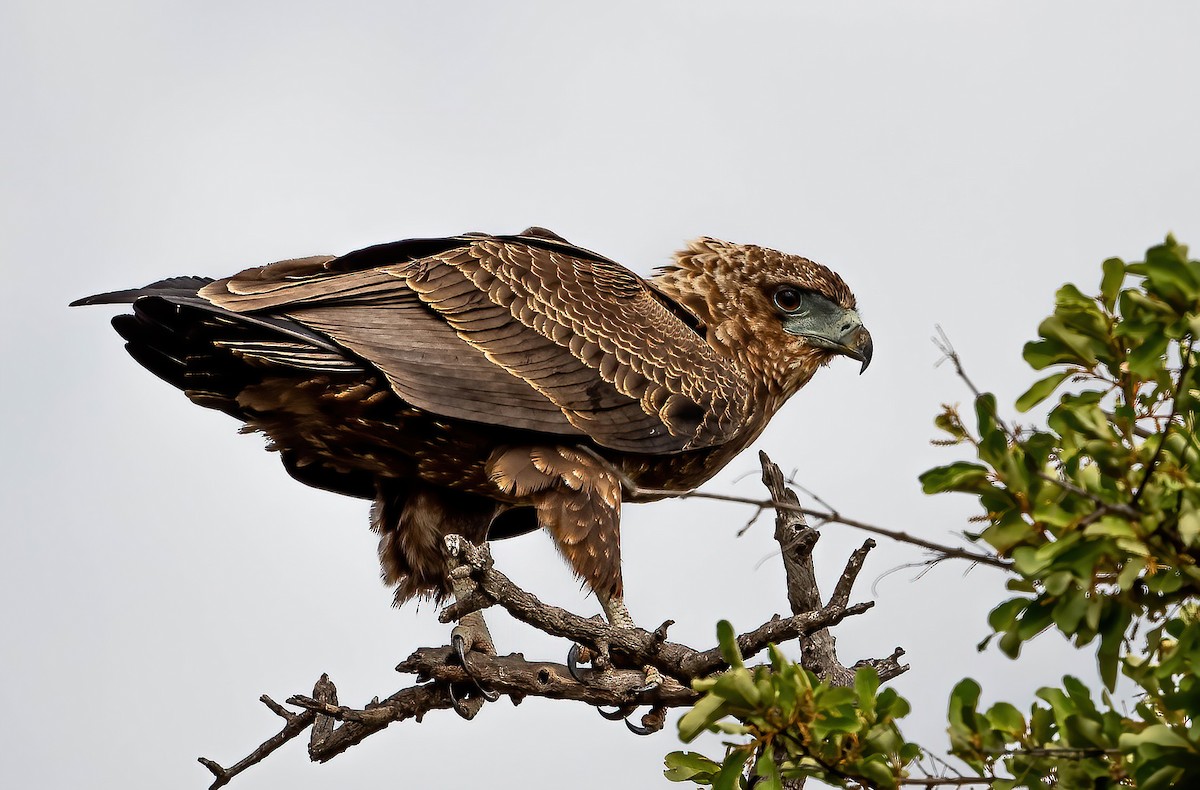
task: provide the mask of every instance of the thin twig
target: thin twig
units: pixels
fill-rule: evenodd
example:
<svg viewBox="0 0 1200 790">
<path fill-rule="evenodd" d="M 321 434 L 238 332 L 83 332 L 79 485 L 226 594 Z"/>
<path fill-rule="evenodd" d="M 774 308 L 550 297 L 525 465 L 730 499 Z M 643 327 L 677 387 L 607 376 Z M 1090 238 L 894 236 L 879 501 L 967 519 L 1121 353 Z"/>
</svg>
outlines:
<svg viewBox="0 0 1200 790">
<path fill-rule="evenodd" d="M 1142 479 L 1132 499 L 1132 504 L 1136 506 L 1153 473 L 1166 441 L 1167 436 L 1174 425 L 1174 421 L 1177 414 L 1181 398 L 1186 397 L 1186 380 L 1192 361 L 1192 343 L 1189 337 L 1186 349 L 1186 353 L 1182 353 L 1182 359 L 1178 383 L 1172 398 L 1172 406 L 1160 439 L 1150 461 L 1147 465 Z"/>
<path fill-rule="evenodd" d="M 932 338 L 933 343 L 944 356 L 935 363 L 935 367 L 946 361 L 952 362 L 956 375 L 966 384 L 976 399 L 981 398 L 981 392 L 967 375 L 963 366 L 959 355 L 952 345 L 941 325 L 935 325 L 935 329 L 939 336 Z"/>
<path fill-rule="evenodd" d="M 315 721 L 317 714 L 308 710 L 298 714 L 293 714 L 280 732 L 265 741 L 246 757 L 229 768 L 224 768 L 214 761 L 204 757 L 196 758 L 214 775 L 215 780 L 210 786 L 210 790 L 215 790 L 226 785 L 236 776 L 252 766 L 260 762 L 287 742 L 297 737 Z"/>
<path fill-rule="evenodd" d="M 1043 480 L 1059 486 L 1069 492 L 1090 500 L 1100 506 L 1098 509 L 1120 515 L 1128 519 L 1136 520 L 1141 518 L 1141 512 L 1129 505 L 1107 502 L 1098 495 L 1085 489 L 1081 488 L 1066 480 L 1039 472 L 1038 477 Z"/>
<path fill-rule="evenodd" d="M 943 555 L 947 558 L 961 559 L 1006 570 L 1011 567 L 1011 562 L 989 554 L 979 553 L 922 539 L 905 532 L 889 529 L 844 516 L 837 512 L 817 510 L 773 499 L 761 499 L 700 491 L 678 492 L 660 489 L 649 489 L 634 487 L 633 494 L 651 497 L 675 497 L 681 499 L 701 499 L 751 505 L 757 507 L 790 510 L 827 522 L 841 524 L 923 548 Z"/>
<path fill-rule="evenodd" d="M 581 448 L 603 465 L 618 478 L 624 491 L 632 501 L 651 501 L 664 498 L 689 499 L 699 499 L 749 505 L 762 509 L 788 510 L 819 519 L 823 522 L 837 523 L 913 545 L 944 555 L 948 558 L 964 559 L 973 562 L 1003 569 L 1011 568 L 1011 563 L 994 555 L 978 553 L 925 540 L 902 531 L 893 530 L 843 516 L 835 510 L 824 511 L 801 507 L 796 503 L 777 498 L 762 499 L 726 494 L 721 494 L 694 489 L 683 491 L 642 487 L 615 465 L 599 454 L 585 447 Z"/>
</svg>

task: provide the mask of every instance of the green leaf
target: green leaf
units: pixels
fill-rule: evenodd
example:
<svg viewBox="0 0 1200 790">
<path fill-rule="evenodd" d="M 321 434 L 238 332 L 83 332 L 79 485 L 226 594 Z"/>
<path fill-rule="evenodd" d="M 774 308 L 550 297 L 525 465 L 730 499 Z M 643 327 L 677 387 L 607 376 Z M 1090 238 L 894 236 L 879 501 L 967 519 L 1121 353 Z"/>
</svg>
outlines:
<svg viewBox="0 0 1200 790">
<path fill-rule="evenodd" d="M 1045 339 L 1038 341 L 1032 341 L 1025 344 L 1022 354 L 1026 362 L 1035 370 L 1040 370 L 1055 364 L 1077 362 L 1076 358 L 1065 345 L 1059 342 Z"/>
<path fill-rule="evenodd" d="M 1113 516 L 1104 516 L 1084 529 L 1084 534 L 1090 537 L 1095 536 L 1101 536 L 1131 538 L 1136 538 L 1137 534 L 1131 523 L 1121 518 Z"/>
<path fill-rule="evenodd" d="M 1088 600 L 1082 593 L 1076 593 L 1059 600 L 1054 607 L 1053 612 L 1054 623 L 1061 633 L 1069 637 L 1077 632 L 1087 610 Z"/>
<path fill-rule="evenodd" d="M 1061 350 L 1060 354 L 1063 358 L 1055 361 L 1071 362 L 1087 369 L 1092 368 L 1098 361 L 1099 342 L 1081 332 L 1079 328 L 1066 321 L 1062 315 L 1057 313 L 1041 321 L 1037 332 L 1048 341 L 1056 342 Z M 1027 362 L 1030 357 L 1026 354 Z M 1029 346 L 1025 348 L 1028 353 Z"/>
<path fill-rule="evenodd" d="M 728 703 L 723 697 L 710 693 L 698 701 L 678 722 L 679 737 L 685 744 L 690 742 L 713 723 L 728 714 Z"/>
<path fill-rule="evenodd" d="M 1200 510 L 1193 501 L 1191 497 L 1186 497 L 1180 502 L 1178 522 L 1178 530 L 1180 538 L 1186 547 L 1195 547 L 1200 540 Z"/>
<path fill-rule="evenodd" d="M 981 688 L 977 682 L 969 678 L 965 678 L 954 687 L 951 692 L 948 716 L 952 726 L 969 729 L 974 729 L 973 724 L 967 725 L 967 714 L 973 714 L 978 704 Z"/>
<path fill-rule="evenodd" d="M 757 707 L 761 699 L 759 691 L 752 678 L 750 671 L 743 667 L 736 669 L 732 669 L 720 676 L 710 693 L 718 694 L 733 706 L 744 708 L 753 708 Z"/>
<path fill-rule="evenodd" d="M 1169 338 L 1164 334 L 1155 334 L 1147 338 L 1129 353 L 1127 361 L 1130 372 L 1142 378 L 1152 378 L 1156 370 L 1162 363 L 1169 344 Z"/>
<path fill-rule="evenodd" d="M 1145 263 L 1147 280 L 1146 285 L 1148 291 L 1159 296 L 1179 309 L 1185 309 L 1195 302 L 1200 293 L 1200 284 L 1187 265 L 1186 248 L 1168 239 L 1167 243 L 1153 247 L 1147 251 Z"/>
<path fill-rule="evenodd" d="M 756 790 L 782 790 L 782 779 L 770 748 L 763 748 L 755 765 L 753 773 L 762 778 L 755 786 Z"/>
<path fill-rule="evenodd" d="M 1038 534 L 1037 530 L 1018 516 L 1008 518 L 1002 523 L 994 524 L 985 529 L 981 536 L 984 540 L 999 552 L 1008 553 L 1020 544 L 1033 539 Z"/>
<path fill-rule="evenodd" d="M 736 633 L 730 622 L 726 620 L 720 620 L 717 625 L 717 634 L 720 651 L 723 659 L 732 669 L 740 668 L 744 666 L 742 657 L 736 641 Z"/>
<path fill-rule="evenodd" d="M 1190 749 L 1189 741 L 1164 724 L 1155 724 L 1147 727 L 1139 733 L 1126 733 L 1121 735 L 1119 739 L 1119 745 L 1122 750 L 1131 751 L 1143 745 L 1148 744 L 1171 748 Z"/>
<path fill-rule="evenodd" d="M 1159 769 L 1143 780 L 1139 781 L 1138 786 L 1139 790 L 1168 790 L 1179 787 L 1178 783 L 1185 773 L 1183 768 L 1172 766 L 1166 766 Z"/>
<path fill-rule="evenodd" d="M 667 754 L 664 761 L 667 767 L 663 774 L 670 780 L 678 782 L 691 780 L 695 777 L 710 780 L 719 772 L 721 766 L 706 756 L 693 752 L 681 752 L 677 751 Z"/>
<path fill-rule="evenodd" d="M 1145 569 L 1145 560 L 1131 556 L 1125 563 L 1118 576 L 1117 583 L 1118 588 L 1122 591 L 1128 591 L 1132 590 L 1136 581 Z"/>
<path fill-rule="evenodd" d="M 969 462 L 957 462 L 928 470 L 919 477 L 924 493 L 929 494 L 950 491 L 968 491 L 976 489 L 979 485 L 987 483 L 988 469 L 981 465 Z"/>
<path fill-rule="evenodd" d="M 1100 674 L 1106 688 L 1111 692 L 1115 687 L 1122 642 L 1132 614 L 1127 610 L 1112 606 L 1100 630 L 1101 634 L 1101 644 L 1097 651 L 1097 661 Z"/>
<path fill-rule="evenodd" d="M 873 709 L 876 694 L 881 683 L 877 672 L 873 667 L 866 665 L 857 670 L 854 680 L 855 689 L 859 698 L 858 703 L 865 706 L 866 701 L 870 700 Z"/>
<path fill-rule="evenodd" d="M 1019 735 L 1024 732 L 1026 726 L 1024 718 L 1018 709 L 1010 703 L 1004 702 L 998 702 L 987 711 L 986 716 L 991 725 L 1014 735 Z"/>
<path fill-rule="evenodd" d="M 989 392 L 978 395 L 975 404 L 978 431 L 981 437 L 986 439 L 989 434 L 997 431 L 996 417 L 997 413 L 997 407 L 995 395 Z"/>
<path fill-rule="evenodd" d="M 1125 278 L 1125 264 L 1120 258 L 1109 258 L 1102 263 L 1103 274 L 1101 285 L 1101 299 L 1106 308 L 1111 312 L 1114 308 L 1117 297 Z"/>
<path fill-rule="evenodd" d="M 743 770 L 748 757 L 744 750 L 733 749 L 726 757 L 722 764 L 721 769 L 714 783 L 714 790 L 738 790 Z"/>
<path fill-rule="evenodd" d="M 1006 631 L 1015 625 L 1018 617 L 1031 603 L 1030 599 L 1019 597 L 1007 600 L 996 607 L 988 614 L 987 623 L 996 631 Z"/>
<path fill-rule="evenodd" d="M 1055 302 L 1056 310 L 1064 310 L 1070 313 L 1089 312 L 1095 313 L 1096 309 L 1095 301 L 1086 295 L 1074 284 L 1066 283 L 1056 293 Z"/>
<path fill-rule="evenodd" d="M 1003 634 L 997 642 L 997 645 L 1004 654 L 1010 658 L 1015 659 L 1019 656 L 1023 641 L 1020 635 L 1016 630 L 1012 630 Z"/>
<path fill-rule="evenodd" d="M 1017 411 L 1026 412 L 1051 395 L 1056 388 L 1072 375 L 1074 371 L 1069 370 L 1048 376 L 1036 382 L 1023 394 L 1016 401 Z"/>
<path fill-rule="evenodd" d="M 897 788 L 897 781 L 890 767 L 881 761 L 875 760 L 867 760 L 860 763 L 857 767 L 857 773 L 869 781 L 875 786 L 881 788 Z"/>
</svg>

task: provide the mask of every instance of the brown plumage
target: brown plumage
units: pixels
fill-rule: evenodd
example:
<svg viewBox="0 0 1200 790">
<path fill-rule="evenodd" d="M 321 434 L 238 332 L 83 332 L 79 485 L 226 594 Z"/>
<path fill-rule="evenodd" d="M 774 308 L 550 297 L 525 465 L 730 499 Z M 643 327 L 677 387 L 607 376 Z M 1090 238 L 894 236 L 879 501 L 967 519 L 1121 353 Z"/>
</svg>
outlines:
<svg viewBox="0 0 1200 790">
<path fill-rule="evenodd" d="M 779 407 L 837 353 L 868 363 L 872 344 L 855 311 L 854 296 L 836 273 L 805 258 L 706 238 L 694 241 L 654 278 L 647 279 L 539 228 L 516 236 L 469 235 L 382 244 L 345 255 L 282 261 L 222 279 L 174 278 L 139 289 L 89 297 L 75 304 L 132 302 L 133 312 L 113 319 L 132 356 L 201 405 L 222 410 L 267 435 L 291 476 L 306 484 L 374 501 L 373 526 L 381 535 L 380 554 L 385 580 L 397 586 L 396 602 L 424 593 L 440 598 L 451 592 L 444 578 L 440 537 L 455 532 L 475 542 L 546 528 L 573 569 L 608 606 L 621 598 L 619 519 L 623 474 L 642 487 L 685 491 L 706 481 L 756 438 Z"/>
</svg>

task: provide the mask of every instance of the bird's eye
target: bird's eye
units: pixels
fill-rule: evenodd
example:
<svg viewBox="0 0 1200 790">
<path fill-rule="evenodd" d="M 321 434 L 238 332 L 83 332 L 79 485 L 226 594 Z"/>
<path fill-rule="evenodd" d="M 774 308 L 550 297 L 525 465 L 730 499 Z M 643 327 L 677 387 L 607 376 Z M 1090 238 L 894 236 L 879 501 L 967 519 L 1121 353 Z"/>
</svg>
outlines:
<svg viewBox="0 0 1200 790">
<path fill-rule="evenodd" d="M 774 304 L 782 311 L 790 313 L 799 309 L 802 302 L 802 296 L 800 291 L 793 287 L 789 286 L 782 286 L 775 291 L 773 297 Z"/>
</svg>

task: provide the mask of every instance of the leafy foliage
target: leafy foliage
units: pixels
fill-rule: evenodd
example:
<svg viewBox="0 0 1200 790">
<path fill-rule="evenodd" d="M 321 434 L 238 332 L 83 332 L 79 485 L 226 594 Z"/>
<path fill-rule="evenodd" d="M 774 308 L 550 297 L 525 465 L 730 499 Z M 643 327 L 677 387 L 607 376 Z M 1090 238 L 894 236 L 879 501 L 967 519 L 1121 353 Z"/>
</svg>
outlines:
<svg viewBox="0 0 1200 790">
<path fill-rule="evenodd" d="M 1017 430 L 998 418 L 994 396 L 983 394 L 976 399 L 974 433 L 949 406 L 936 421 L 954 443 L 972 445 L 979 462 L 957 462 L 926 472 L 921 481 L 927 493 L 960 491 L 978 497 L 988 526 L 976 537 L 1013 562 L 1009 589 L 1019 594 L 993 608 L 988 618 L 1001 650 L 1015 659 L 1026 641 L 1053 628 L 1080 647 L 1095 643 L 1099 671 L 1106 688 L 1098 705 L 1089 689 L 1075 678 L 1064 678 L 1062 688 L 1042 688 L 1027 719 L 1006 702 L 978 711 L 979 687 L 969 679 L 957 685 L 950 703 L 952 751 L 981 773 L 991 775 L 999 758 L 1013 779 L 994 783 L 995 787 L 1088 788 L 1114 785 L 1154 788 L 1200 785 L 1200 727 L 1192 723 L 1200 708 L 1200 690 L 1193 677 L 1200 666 L 1200 630 L 1195 605 L 1200 589 L 1200 452 L 1195 430 L 1200 412 L 1193 345 L 1200 328 L 1200 262 L 1187 260 L 1187 248 L 1169 239 L 1148 251 L 1144 262 L 1104 261 L 1099 294 L 1091 298 L 1069 283 L 1058 291 L 1054 313 L 1039 325 L 1039 339 L 1026 345 L 1023 358 L 1035 369 L 1054 369 L 1018 399 L 1016 408 L 1027 411 L 1062 390 L 1047 418 L 1047 429 Z M 1117 711 L 1108 695 L 1122 672 L 1140 687 L 1140 701 L 1131 713 Z M 1138 633 L 1146 634 L 1140 648 L 1133 645 Z"/>
<path fill-rule="evenodd" d="M 948 437 L 936 443 L 970 447 L 975 457 L 931 469 L 920 477 L 926 493 L 961 492 L 978 499 L 985 528 L 973 538 L 1010 562 L 1009 598 L 993 608 L 987 618 L 1000 651 L 1015 659 L 1026 641 L 1054 629 L 1078 647 L 1092 646 L 1104 688 L 1095 692 L 1077 678 L 1064 677 L 1061 687 L 1042 688 L 1027 714 L 1005 701 L 980 709 L 981 686 L 965 678 L 951 694 L 948 716 L 951 752 L 977 773 L 982 784 L 998 788 L 1140 788 L 1200 787 L 1200 548 L 1200 393 L 1194 344 L 1200 332 L 1200 261 L 1188 260 L 1187 249 L 1170 237 L 1133 264 L 1114 258 L 1103 262 L 1099 293 L 1091 297 L 1070 283 L 1057 291 L 1054 312 L 1038 326 L 1038 339 L 1025 345 L 1024 358 L 1033 369 L 1049 372 L 1017 399 L 1016 409 L 1026 412 L 1058 395 L 1042 428 L 1020 428 L 1002 419 L 992 393 L 977 394 L 969 425 L 956 408 L 946 406 L 934 422 Z M 707 728 L 738 736 L 720 763 L 691 752 L 668 755 L 668 778 L 723 788 L 781 786 L 781 777 L 810 776 L 844 787 L 898 787 L 921 750 L 904 740 L 894 722 L 908 711 L 908 704 L 864 669 L 853 688 L 830 688 L 773 649 L 770 667 L 743 667 L 726 623 L 721 642 L 737 661 L 730 671 L 696 686 L 707 694 L 679 723 L 685 742 Z M 1116 705 L 1110 695 L 1122 674 L 1138 688 L 1132 710 Z"/>
<path fill-rule="evenodd" d="M 721 764 L 694 752 L 675 752 L 667 756 L 665 776 L 676 781 L 688 781 L 722 790 L 753 786 L 762 790 L 779 790 L 784 779 L 810 777 L 837 784 L 850 781 L 870 787 L 895 788 L 906 775 L 904 767 L 918 755 L 919 748 L 903 740 L 894 721 L 909 713 L 909 704 L 892 689 L 879 690 L 878 674 L 868 666 L 857 671 L 854 688 L 830 686 L 799 665 L 786 659 L 774 645 L 770 647 L 770 665 L 747 668 L 738 650 L 732 626 L 724 620 L 718 626 L 719 645 L 731 669 L 719 675 L 694 683 L 696 690 L 706 693 L 678 723 L 681 740 L 690 742 L 702 732 L 711 731 L 746 738 L 730 744 Z"/>
</svg>

